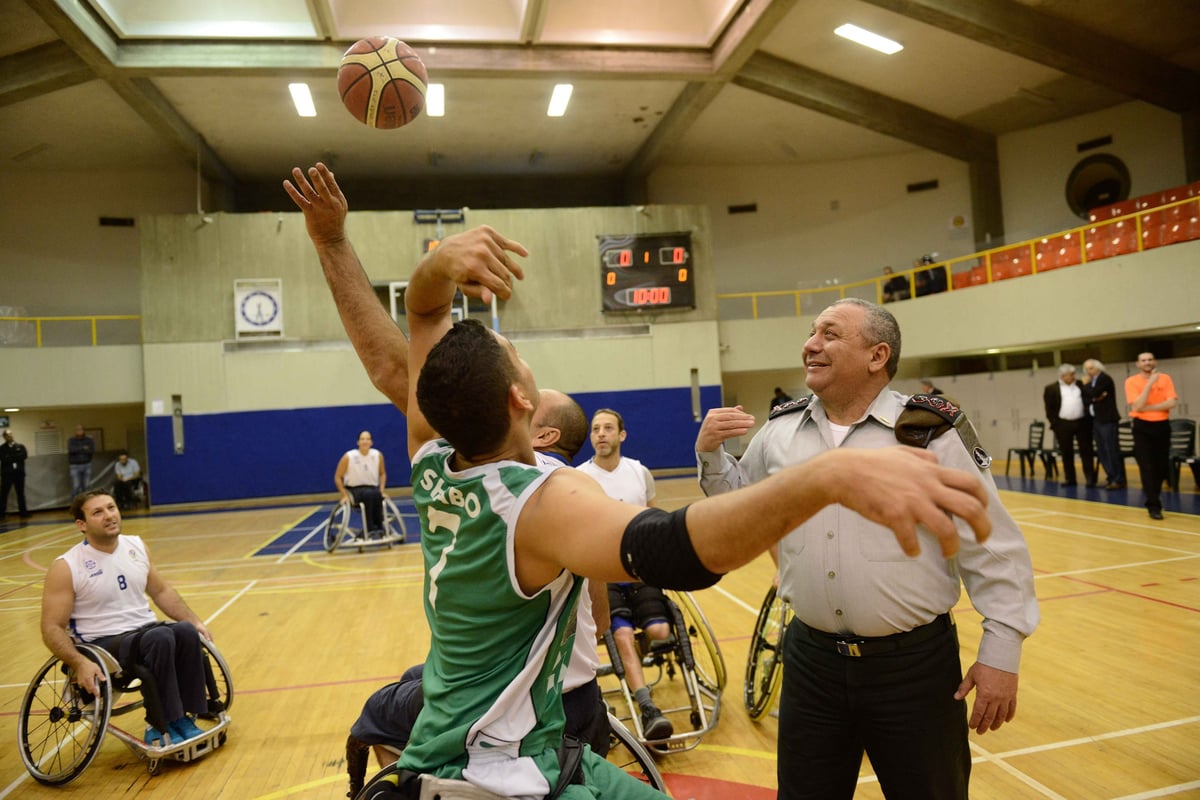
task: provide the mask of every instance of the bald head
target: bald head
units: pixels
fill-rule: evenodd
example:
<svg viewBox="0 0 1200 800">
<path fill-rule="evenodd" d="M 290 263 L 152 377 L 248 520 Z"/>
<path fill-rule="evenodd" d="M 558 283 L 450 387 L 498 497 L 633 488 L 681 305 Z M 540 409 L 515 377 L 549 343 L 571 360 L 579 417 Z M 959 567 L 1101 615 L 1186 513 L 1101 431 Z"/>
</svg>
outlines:
<svg viewBox="0 0 1200 800">
<path fill-rule="evenodd" d="M 535 449 L 556 453 L 569 461 L 574 459 L 586 440 L 588 433 L 588 419 L 581 407 L 568 394 L 552 389 L 541 389 L 539 393 L 539 403 L 531 421 L 531 435 Z"/>
</svg>

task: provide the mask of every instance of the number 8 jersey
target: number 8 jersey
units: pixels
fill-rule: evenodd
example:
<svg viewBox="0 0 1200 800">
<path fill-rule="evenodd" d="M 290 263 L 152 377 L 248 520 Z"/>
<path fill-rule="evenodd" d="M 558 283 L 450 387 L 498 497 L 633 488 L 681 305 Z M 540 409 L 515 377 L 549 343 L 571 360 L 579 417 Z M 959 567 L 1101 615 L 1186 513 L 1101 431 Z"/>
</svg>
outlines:
<svg viewBox="0 0 1200 800">
<path fill-rule="evenodd" d="M 84 540 L 59 557 L 67 563 L 71 573 L 75 599 L 70 625 L 76 639 L 87 643 L 102 637 L 121 634 L 157 620 L 144 594 L 149 570 L 149 561 L 144 543 L 140 537 L 121 534 L 118 538 L 116 550 L 110 554 L 92 547 Z"/>
</svg>

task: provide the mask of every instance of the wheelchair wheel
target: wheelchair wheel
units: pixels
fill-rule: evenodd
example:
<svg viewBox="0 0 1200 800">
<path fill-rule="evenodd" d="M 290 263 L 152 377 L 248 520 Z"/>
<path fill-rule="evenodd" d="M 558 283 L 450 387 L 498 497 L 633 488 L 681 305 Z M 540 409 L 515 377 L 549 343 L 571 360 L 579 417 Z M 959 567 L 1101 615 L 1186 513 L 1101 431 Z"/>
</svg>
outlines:
<svg viewBox="0 0 1200 800">
<path fill-rule="evenodd" d="M 351 505 L 343 502 L 337 504 L 331 512 L 324 533 L 324 545 L 327 552 L 333 553 L 344 539 L 349 526 L 351 514 Z"/>
<path fill-rule="evenodd" d="M 686 592 L 670 592 L 680 609 L 689 637 L 697 638 L 703 647 L 693 647 L 692 651 L 697 678 L 706 689 L 715 695 L 720 693 L 726 685 L 727 677 L 725 662 L 710 625 L 690 593 Z"/>
<path fill-rule="evenodd" d="M 201 641 L 205 658 L 205 676 L 208 698 L 209 712 L 200 716 L 207 719 L 216 720 L 231 707 L 234 695 L 234 688 L 231 674 L 225 661 L 213 643 L 201 637 Z"/>
<path fill-rule="evenodd" d="M 385 498 L 383 502 L 384 534 L 389 543 L 389 547 L 394 543 L 404 544 L 407 540 L 407 531 L 405 522 L 398 509 L 390 498 Z"/>
<path fill-rule="evenodd" d="M 30 774 L 40 783 L 56 786 L 66 784 L 80 775 L 94 759 L 106 731 L 111 711 L 110 674 L 96 651 L 87 645 L 79 645 L 80 651 L 101 666 L 104 678 L 99 695 L 94 695 L 74 683 L 74 674 L 56 657 L 50 658 L 40 669 L 25 693 L 18 720 L 18 736 L 21 758 Z"/>
<path fill-rule="evenodd" d="M 778 596 L 776 587 L 771 585 L 765 597 L 759 613 L 749 650 L 745 678 L 745 705 L 752 720 L 760 720 L 772 706 L 780 689 L 782 674 L 782 639 L 791 612 L 786 602 Z"/>
<path fill-rule="evenodd" d="M 606 759 L 643 782 L 669 796 L 665 783 L 649 751 L 639 742 L 631 731 L 623 725 L 617 717 L 609 712 L 610 736 L 610 747 Z"/>
</svg>

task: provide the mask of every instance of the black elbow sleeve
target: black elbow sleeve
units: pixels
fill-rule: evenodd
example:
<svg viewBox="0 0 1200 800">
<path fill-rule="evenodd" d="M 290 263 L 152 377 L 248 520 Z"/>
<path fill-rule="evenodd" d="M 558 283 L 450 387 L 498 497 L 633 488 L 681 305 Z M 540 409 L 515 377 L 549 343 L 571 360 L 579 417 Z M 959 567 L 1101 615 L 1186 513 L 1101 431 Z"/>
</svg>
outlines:
<svg viewBox="0 0 1200 800">
<path fill-rule="evenodd" d="M 621 544 L 621 557 L 624 568 L 631 577 L 656 588 L 682 590 L 695 590 L 709 587 L 718 582 L 722 575 L 709 571 L 700 560 L 692 544 L 686 526 L 686 507 L 673 512 L 653 508 L 645 510 L 632 519 L 626 527 Z"/>
</svg>

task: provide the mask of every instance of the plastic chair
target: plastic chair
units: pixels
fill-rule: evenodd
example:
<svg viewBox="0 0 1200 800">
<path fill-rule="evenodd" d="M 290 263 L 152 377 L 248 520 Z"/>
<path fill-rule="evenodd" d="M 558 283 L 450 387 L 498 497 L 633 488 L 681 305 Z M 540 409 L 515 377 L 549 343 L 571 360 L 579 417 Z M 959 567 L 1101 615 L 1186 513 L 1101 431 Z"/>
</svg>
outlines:
<svg viewBox="0 0 1200 800">
<path fill-rule="evenodd" d="M 1190 418 L 1170 419 L 1171 438 L 1170 445 L 1170 466 L 1169 479 L 1172 490 L 1178 492 L 1182 464 L 1191 463 L 1196 456 L 1196 421 Z"/>
<path fill-rule="evenodd" d="M 1025 467 L 1028 462 L 1031 477 L 1033 477 L 1036 460 L 1040 456 L 1045 467 L 1047 478 L 1052 477 L 1057 471 L 1057 466 L 1054 449 L 1044 449 L 1046 423 L 1040 420 L 1033 420 L 1029 427 L 1027 446 L 1023 448 L 1009 448 L 1005 473 L 1007 477 L 1014 453 L 1018 456 L 1020 467 L 1020 477 L 1025 479 Z"/>
</svg>

